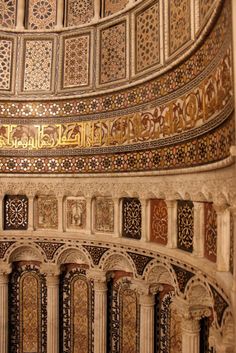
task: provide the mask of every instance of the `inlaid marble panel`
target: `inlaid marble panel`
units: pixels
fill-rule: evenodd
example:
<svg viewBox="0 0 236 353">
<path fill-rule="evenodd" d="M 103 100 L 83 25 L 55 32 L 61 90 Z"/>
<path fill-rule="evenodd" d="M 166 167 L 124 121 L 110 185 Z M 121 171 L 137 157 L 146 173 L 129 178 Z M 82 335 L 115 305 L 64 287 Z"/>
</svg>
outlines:
<svg viewBox="0 0 236 353">
<path fill-rule="evenodd" d="M 52 85 L 51 82 L 52 71 L 53 61 L 53 40 L 37 40 L 31 39 L 29 40 L 25 40 L 24 45 L 24 50 L 25 60 L 23 69 L 24 71 L 23 90 L 26 92 L 45 91 L 49 91 Z"/>
<path fill-rule="evenodd" d="M 137 319 L 138 321 L 137 310 L 137 300 L 136 293 L 130 289 L 126 289 L 121 291 L 121 299 L 122 311 L 121 318 L 122 322 L 121 329 L 122 334 L 121 335 L 122 339 L 121 340 L 121 353 L 132 353 L 137 352 L 138 324 Z"/>
<path fill-rule="evenodd" d="M 168 213 L 167 206 L 165 201 L 160 199 L 153 199 L 151 200 L 150 201 L 150 232 L 151 232 L 150 236 L 150 240 L 161 244 L 166 245 L 168 240 Z"/>
<path fill-rule="evenodd" d="M 101 30 L 100 35 L 100 83 L 103 84 L 123 79 L 126 77 L 126 23 L 127 22 L 123 21 Z"/>
<path fill-rule="evenodd" d="M 85 86 L 89 84 L 89 66 L 90 44 L 90 34 L 81 35 L 70 37 L 65 38 L 63 44 L 64 48 L 63 63 L 63 87 L 66 88 L 74 87 Z"/>
<path fill-rule="evenodd" d="M 126 5 L 127 5 L 129 1 L 127 0 L 104 0 L 104 15 L 105 17 L 113 14 L 124 9 Z"/>
<path fill-rule="evenodd" d="M 107 232 L 113 232 L 114 230 L 114 204 L 111 198 L 103 197 L 97 197 L 95 201 L 95 229 L 96 231 Z"/>
<path fill-rule="evenodd" d="M 212 6 L 215 1 L 216 0 L 199 0 L 199 10 L 200 24 L 202 24 L 206 18 L 207 17 L 208 13 Z"/>
<path fill-rule="evenodd" d="M 141 231 L 142 221 L 141 216 L 142 218 L 141 209 L 141 205 L 140 201 L 136 198 L 125 198 L 123 199 L 122 208 L 123 221 L 122 224 L 123 236 L 126 237 L 130 238 L 139 239 L 141 238 Z"/>
<path fill-rule="evenodd" d="M 0 90 L 10 90 L 11 88 L 12 76 L 11 78 L 12 72 L 13 52 L 13 45 L 14 45 L 12 40 L 3 38 L 0 37 Z M 1 13 L 0 11 L 0 15 L 1 17 Z"/>
<path fill-rule="evenodd" d="M 191 37 L 190 14 L 190 0 L 169 0 L 169 54 L 171 55 L 189 41 Z"/>
<path fill-rule="evenodd" d="M 85 23 L 89 23 L 92 19 L 94 15 L 94 1 L 92 0 L 67 0 L 66 3 L 66 26 L 77 26 Z"/>
<path fill-rule="evenodd" d="M 177 244 L 178 248 L 186 251 L 191 252 L 193 251 L 193 247 L 194 227 L 194 209 L 193 202 L 190 201 L 178 200 L 177 205 Z"/>
<path fill-rule="evenodd" d="M 0 27 L 13 28 L 15 27 L 16 17 L 16 0 L 0 0 Z"/>
<path fill-rule="evenodd" d="M 4 198 L 4 229 L 7 230 L 26 230 L 28 226 L 28 198 L 24 195 L 6 195 Z"/>
<path fill-rule="evenodd" d="M 70 229 L 84 229 L 86 226 L 86 202 L 84 198 L 78 197 L 71 197 L 66 199 L 66 208 L 67 228 Z"/>
<path fill-rule="evenodd" d="M 36 30 L 37 29 L 53 29 L 56 23 L 57 9 L 57 4 L 56 0 L 28 0 L 27 4 L 28 6 L 27 13 L 28 15 L 27 20 L 27 24 L 26 24 L 28 29 Z"/>
<path fill-rule="evenodd" d="M 155 3 L 141 11 L 136 15 L 135 20 L 135 30 L 136 58 L 136 72 L 142 71 L 160 62 L 160 26 L 159 15 L 160 17 L 159 1 L 156 1 Z"/>
<path fill-rule="evenodd" d="M 204 223 L 205 227 L 205 236 L 204 249 L 204 253 L 206 258 L 213 262 L 216 262 L 217 252 L 217 215 L 212 203 L 205 203 L 204 206 L 204 215 L 205 219 Z"/>
<path fill-rule="evenodd" d="M 37 228 L 45 229 L 57 229 L 58 225 L 58 202 L 56 198 L 52 196 L 39 196 L 37 199 Z"/>
</svg>

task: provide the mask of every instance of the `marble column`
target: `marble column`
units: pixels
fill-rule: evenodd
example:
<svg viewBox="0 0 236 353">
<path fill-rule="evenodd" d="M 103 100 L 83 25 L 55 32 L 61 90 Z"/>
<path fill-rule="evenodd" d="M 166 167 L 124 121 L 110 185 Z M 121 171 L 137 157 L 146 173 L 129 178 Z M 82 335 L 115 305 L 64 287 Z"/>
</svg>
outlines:
<svg viewBox="0 0 236 353">
<path fill-rule="evenodd" d="M 8 353 L 8 273 L 4 272 L 1 271 L 1 268 L 0 270 L 0 352 L 3 353 Z"/>
<path fill-rule="evenodd" d="M 154 353 L 154 311 L 155 299 L 154 295 L 148 294 L 143 294 L 141 295 L 140 296 L 140 302 L 139 300 L 140 306 L 140 353 Z"/>
<path fill-rule="evenodd" d="M 106 353 L 107 349 L 106 338 L 107 340 L 107 288 L 106 277 L 99 277 L 95 275 L 92 275 L 94 282 L 94 299 L 95 303 L 94 316 L 94 353 Z"/>
<path fill-rule="evenodd" d="M 25 0 L 18 0 L 17 3 L 17 11 L 16 28 L 18 30 L 22 30 L 26 27 L 24 27 L 25 15 Z"/>
<path fill-rule="evenodd" d="M 55 271 L 53 270 L 47 269 L 46 273 L 47 285 L 47 352 L 54 353 L 59 353 L 59 271 Z"/>
<path fill-rule="evenodd" d="M 217 271 L 225 272 L 229 271 L 230 255 L 230 212 L 226 205 L 214 205 L 217 215 Z"/>
<path fill-rule="evenodd" d="M 193 248 L 193 255 L 196 256 L 200 257 L 204 257 L 204 203 L 202 202 L 194 202 L 194 229 Z"/>
<path fill-rule="evenodd" d="M 170 248 L 176 248 L 177 246 L 177 201 L 175 200 L 166 200 L 167 207 L 168 213 L 168 241 L 167 246 Z"/>
<path fill-rule="evenodd" d="M 200 324 L 199 320 L 197 320 L 189 318 L 190 319 L 183 319 L 182 322 L 182 353 L 200 353 Z"/>
</svg>

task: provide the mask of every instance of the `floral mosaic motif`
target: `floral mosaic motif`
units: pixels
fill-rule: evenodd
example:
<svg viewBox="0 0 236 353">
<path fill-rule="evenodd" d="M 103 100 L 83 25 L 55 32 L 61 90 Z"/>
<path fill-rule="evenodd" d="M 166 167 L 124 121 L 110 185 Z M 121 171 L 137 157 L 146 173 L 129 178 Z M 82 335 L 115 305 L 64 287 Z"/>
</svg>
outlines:
<svg viewBox="0 0 236 353">
<path fill-rule="evenodd" d="M 222 160 L 230 155 L 230 147 L 234 142 L 234 128 L 235 130 L 234 120 L 230 118 L 224 124 L 220 126 L 212 132 L 188 141 L 171 146 L 157 148 L 130 152 L 105 154 L 53 157 L 44 156 L 40 157 L 10 157 L 0 156 L 0 173 L 49 173 L 53 174 L 64 173 L 66 174 L 77 173 L 127 172 L 150 171 L 183 168 L 198 166 L 213 162 Z"/>
<path fill-rule="evenodd" d="M 85 23 L 89 23 L 92 19 L 94 15 L 94 1 L 92 0 L 67 0 L 66 3 L 66 26 L 77 26 Z"/>
<path fill-rule="evenodd" d="M 26 230 L 28 226 L 28 198 L 24 195 L 6 195 L 4 199 L 4 229 L 7 230 Z"/>
<path fill-rule="evenodd" d="M 29 265 L 18 266 L 14 268 L 10 276 L 9 287 L 9 292 L 11 305 L 9 315 L 9 325 L 11 334 L 9 338 L 9 353 L 38 352 L 46 353 L 47 345 L 47 294 L 46 279 L 44 275 L 40 273 L 39 269 L 34 265 L 27 264 Z"/>
<path fill-rule="evenodd" d="M 124 198 L 122 204 L 122 235 L 129 238 L 140 239 L 141 237 L 142 216 L 141 211 L 141 205 L 140 201 L 136 198 Z"/>
<path fill-rule="evenodd" d="M 89 60 L 90 48 L 89 50 L 90 42 L 90 34 L 85 34 L 87 35 L 82 35 L 74 37 L 71 37 L 64 39 L 64 60 L 63 67 L 64 65 L 63 73 L 64 71 L 63 78 L 63 88 L 77 87 L 82 86 L 87 86 L 89 83 Z"/>
<path fill-rule="evenodd" d="M 204 206 L 204 214 L 205 222 L 204 220 L 205 230 L 205 234 L 204 253 L 205 257 L 209 260 L 213 262 L 216 262 L 217 256 L 217 215 L 212 203 L 205 203 Z"/>
<path fill-rule="evenodd" d="M 214 300 L 214 310 L 216 314 L 217 321 L 219 326 L 221 326 L 224 312 L 228 306 L 228 304 L 221 295 L 217 292 L 215 288 L 214 288 L 210 285 Z"/>
<path fill-rule="evenodd" d="M 177 244 L 178 248 L 185 251 L 192 252 L 193 250 L 194 225 L 194 207 L 193 202 L 189 201 L 178 200 L 177 205 Z"/>
<path fill-rule="evenodd" d="M 14 241 L 1 241 L 0 244 L 0 259 L 3 259 L 7 251 L 11 246 L 11 245 L 15 243 Z"/>
<path fill-rule="evenodd" d="M 27 92 L 38 91 L 49 91 L 51 88 L 51 76 L 52 66 L 53 40 L 26 40 L 24 44 L 25 46 L 25 54 L 24 75 L 23 90 Z"/>
<path fill-rule="evenodd" d="M 229 34 L 230 26 L 228 26 L 228 19 L 230 15 L 230 3 L 228 0 L 223 9 L 221 15 L 213 30 L 206 39 L 200 48 L 186 61 L 171 71 L 171 76 L 169 72 L 157 78 L 137 86 L 109 94 L 102 95 L 85 98 L 78 98 L 56 101 L 48 101 L 45 105 L 43 101 L 11 102 L 0 102 L 0 117 L 17 117 L 21 118 L 40 117 L 63 117 L 68 116 L 75 117 L 86 114 L 87 115 L 96 113 L 107 112 L 122 109 L 156 101 L 159 98 L 169 94 L 184 86 L 202 73 L 215 57 L 219 56 L 219 52 L 222 47 L 222 43 L 228 42 L 227 35 Z"/>
<path fill-rule="evenodd" d="M 45 229 L 57 229 L 58 225 L 58 202 L 56 198 L 51 196 L 39 196 L 37 200 L 37 228 Z"/>
<path fill-rule="evenodd" d="M 180 48 L 191 39 L 190 14 L 190 0 L 169 0 L 169 47 L 170 55 L 172 54 Z"/>
<path fill-rule="evenodd" d="M 27 28 L 30 29 L 34 30 L 39 29 L 51 29 L 55 26 L 56 22 L 56 17 L 57 7 L 56 0 L 29 0 L 28 3 L 28 15 Z"/>
<path fill-rule="evenodd" d="M 161 244 L 166 245 L 168 240 L 168 211 L 167 206 L 165 201 L 160 199 L 151 199 L 150 202 L 150 240 Z"/>
<path fill-rule="evenodd" d="M 137 253 L 127 252 L 127 253 L 132 259 L 135 265 L 138 275 L 142 275 L 147 265 L 153 258 L 151 257 L 138 254 Z"/>
<path fill-rule="evenodd" d="M 104 17 L 111 15 L 115 13 L 124 9 L 125 8 L 129 1 L 127 0 L 104 0 Z"/>
<path fill-rule="evenodd" d="M 160 61 L 160 36 L 159 29 L 160 25 L 159 20 L 159 0 L 151 6 L 145 9 L 141 12 L 136 15 L 135 21 L 136 29 L 135 33 L 136 53 L 136 72 L 140 72 L 159 63 Z"/>
<path fill-rule="evenodd" d="M 12 62 L 13 42 L 12 40 L 8 40 L 6 39 L 0 38 L 0 90 L 10 90 L 11 88 L 11 76 Z M 0 17 L 1 15 L 1 9 L 0 11 Z"/>
<path fill-rule="evenodd" d="M 100 37 L 100 71 L 100 83 L 103 84 L 126 78 L 126 22 L 123 21 L 108 28 L 101 30 Z"/>
<path fill-rule="evenodd" d="M 76 198 L 69 197 L 66 201 L 66 220 L 67 228 L 70 229 L 84 229 L 86 226 L 86 203 L 85 199 L 81 198 Z"/>
<path fill-rule="evenodd" d="M 209 11 L 213 5 L 215 1 L 216 0 L 199 0 L 199 7 L 200 23 L 202 24 L 206 18 L 209 12 Z"/>
<path fill-rule="evenodd" d="M 95 229 L 96 231 L 107 232 L 113 232 L 114 230 L 114 204 L 112 199 L 111 198 L 101 197 L 97 197 L 95 201 Z"/>
<path fill-rule="evenodd" d="M 86 278 L 82 270 L 78 268 L 68 269 L 62 274 L 60 287 L 61 301 L 62 306 L 61 311 L 61 350 L 65 353 L 87 353 L 92 352 L 92 313 L 93 309 L 92 304 L 92 287 L 90 282 Z"/>
<path fill-rule="evenodd" d="M 105 254 L 109 249 L 107 248 L 94 246 L 84 245 L 83 246 L 89 253 L 92 258 L 94 265 L 98 265 L 100 260 L 104 253 Z"/>
<path fill-rule="evenodd" d="M 14 0 L 0 0 L 0 27 L 14 28 L 15 27 L 16 17 L 16 1 Z"/>
<path fill-rule="evenodd" d="M 188 282 L 194 275 L 193 273 L 186 270 L 178 266 L 174 265 L 172 265 L 173 268 L 175 272 L 177 279 L 180 291 L 183 293 L 184 293 L 186 286 Z"/>
<path fill-rule="evenodd" d="M 37 244 L 42 248 L 45 253 L 48 260 L 52 260 L 54 255 L 58 249 L 62 246 L 63 246 L 63 243 L 59 243 L 43 242 L 36 242 L 36 244 Z"/>
<path fill-rule="evenodd" d="M 158 320 L 157 321 L 157 325 L 158 325 L 156 329 L 158 334 L 156 340 L 157 338 L 157 341 L 158 353 L 166 353 L 170 351 L 171 327 L 171 315 L 170 306 L 172 302 L 173 294 L 174 294 L 172 291 L 170 292 L 163 294 L 165 295 L 159 294 L 156 295 L 158 298 L 156 306 Z"/>
</svg>

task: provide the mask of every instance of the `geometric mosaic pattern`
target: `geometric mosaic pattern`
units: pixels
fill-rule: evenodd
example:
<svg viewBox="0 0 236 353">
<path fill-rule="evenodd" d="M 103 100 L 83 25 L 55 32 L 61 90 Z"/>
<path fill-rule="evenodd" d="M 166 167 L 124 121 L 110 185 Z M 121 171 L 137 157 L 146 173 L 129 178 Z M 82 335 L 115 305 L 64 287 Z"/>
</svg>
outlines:
<svg viewBox="0 0 236 353">
<path fill-rule="evenodd" d="M 66 3 L 66 26 L 77 26 L 85 23 L 89 23 L 92 19 L 94 15 L 94 1 L 92 0 L 67 0 Z"/>
<path fill-rule="evenodd" d="M 189 141 L 170 146 L 150 149 L 142 151 L 125 152 L 117 154 L 113 153 L 90 155 L 64 156 L 59 158 L 55 156 L 51 157 L 44 155 L 40 157 L 0 157 L 0 172 L 3 173 L 63 173 L 98 173 L 143 171 L 172 169 L 197 166 L 221 160 L 229 156 L 230 152 L 230 147 L 234 142 L 234 121 L 228 118 L 228 121 L 212 132 Z"/>
<path fill-rule="evenodd" d="M 123 216 L 122 223 L 122 233 L 123 237 L 133 238 L 136 239 L 140 239 L 141 237 L 141 221 L 142 223 L 141 214 L 141 205 L 140 201 L 136 198 L 124 198 L 122 204 L 122 212 Z"/>
<path fill-rule="evenodd" d="M 205 236 L 204 253 L 205 257 L 209 260 L 213 262 L 216 262 L 217 258 L 217 214 L 214 208 L 213 207 L 213 203 L 204 203 L 204 215 L 205 221 L 204 219 L 205 229 Z"/>
<path fill-rule="evenodd" d="M 86 34 L 87 35 L 82 35 L 75 37 L 66 38 L 64 41 L 64 65 L 63 86 L 64 88 L 80 86 L 84 86 L 89 84 L 89 56 L 90 52 L 89 48 L 90 42 L 90 36 Z"/>
<path fill-rule="evenodd" d="M 0 0 L 0 27 L 14 28 L 16 20 L 16 0 Z"/>
<path fill-rule="evenodd" d="M 28 92 L 33 91 L 49 91 L 51 87 L 51 76 L 52 62 L 53 44 L 52 40 L 25 40 L 25 56 L 24 73 L 24 77 L 23 90 Z"/>
<path fill-rule="evenodd" d="M 168 240 L 168 213 L 167 206 L 165 201 L 160 199 L 154 199 L 150 200 L 150 213 L 151 217 L 150 222 L 150 229 L 151 233 L 150 235 L 150 239 L 152 242 L 156 242 L 161 244 L 166 245 Z"/>
<path fill-rule="evenodd" d="M 119 11 L 123 10 L 128 3 L 130 1 L 126 0 L 103 0 L 104 6 L 104 17 L 109 16 Z"/>
<path fill-rule="evenodd" d="M 29 0 L 28 3 L 28 15 L 27 28 L 30 29 L 34 30 L 39 29 L 52 29 L 54 26 L 56 22 L 56 15 L 57 9 L 56 0 Z"/>
<path fill-rule="evenodd" d="M 194 225 L 194 209 L 193 202 L 189 201 L 178 200 L 177 205 L 177 247 L 180 249 L 190 252 L 192 252 L 193 248 Z"/>
<path fill-rule="evenodd" d="M 110 82 L 122 79 L 126 77 L 126 22 L 123 21 L 108 28 L 101 30 L 100 47 L 100 61 L 101 59 L 100 68 L 100 83 L 104 84 Z"/>
<path fill-rule="evenodd" d="M 4 229 L 7 230 L 12 230 L 10 229 L 19 230 L 26 230 L 28 226 L 28 200 L 26 196 L 22 195 L 6 195 L 4 199 Z"/>
<path fill-rule="evenodd" d="M 0 37 L 0 90 L 10 90 L 11 88 L 11 78 L 12 58 L 13 46 L 13 42 L 12 40 L 2 39 Z"/>
<path fill-rule="evenodd" d="M 160 26 L 159 19 L 159 2 L 156 3 L 142 11 L 136 16 L 135 20 L 136 32 L 135 30 L 136 52 L 136 71 L 139 72 L 159 63 L 160 59 L 160 35 L 159 30 Z"/>
<path fill-rule="evenodd" d="M 185 44 L 191 38 L 190 17 L 190 0 L 169 0 L 169 51 L 170 55 L 172 54 Z"/>
</svg>

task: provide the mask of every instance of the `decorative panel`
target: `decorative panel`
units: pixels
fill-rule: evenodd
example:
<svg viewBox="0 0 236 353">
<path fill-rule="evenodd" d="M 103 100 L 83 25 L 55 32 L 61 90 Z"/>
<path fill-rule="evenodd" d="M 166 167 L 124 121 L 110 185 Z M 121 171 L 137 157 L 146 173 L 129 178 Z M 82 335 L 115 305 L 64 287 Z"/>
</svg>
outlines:
<svg viewBox="0 0 236 353">
<path fill-rule="evenodd" d="M 56 198 L 52 196 L 39 196 L 37 200 L 37 227 L 42 229 L 46 228 L 47 229 L 57 229 L 58 225 L 58 202 Z"/>
<path fill-rule="evenodd" d="M 97 197 L 95 201 L 95 229 L 96 231 L 107 232 L 113 232 L 114 230 L 114 204 L 111 198 L 103 197 Z"/>
<path fill-rule="evenodd" d="M 199 0 L 199 10 L 200 24 L 202 24 L 206 18 L 212 6 L 215 1 L 216 0 Z"/>
<path fill-rule="evenodd" d="M 77 87 L 82 86 L 87 86 L 89 83 L 89 67 L 90 45 L 90 33 L 81 35 L 68 37 L 64 39 L 64 43 L 63 44 L 64 48 L 63 59 L 64 60 L 63 65 L 63 88 Z"/>
<path fill-rule="evenodd" d="M 85 23 L 89 23 L 93 18 L 94 14 L 94 1 L 92 0 L 67 0 L 66 3 L 66 26 L 77 26 Z"/>
<path fill-rule="evenodd" d="M 205 220 L 204 222 L 205 232 L 204 253 L 205 257 L 211 261 L 216 263 L 217 251 L 217 215 L 212 203 L 205 203 L 204 206 L 204 216 Z"/>
<path fill-rule="evenodd" d="M 34 30 L 41 29 L 51 29 L 55 26 L 56 22 L 57 10 L 57 4 L 56 0 L 28 0 L 28 9 L 27 28 L 30 29 Z"/>
<path fill-rule="evenodd" d="M 191 39 L 190 10 L 190 0 L 169 0 L 169 54 L 171 55 L 180 48 Z"/>
<path fill-rule="evenodd" d="M 137 299 L 135 291 L 127 288 L 128 289 L 122 289 L 120 296 L 121 306 L 121 348 L 120 353 L 130 353 L 137 352 L 138 340 L 137 342 L 138 334 L 138 326 L 137 303 Z"/>
<path fill-rule="evenodd" d="M 160 23 L 159 18 L 160 16 L 159 1 L 158 1 L 138 13 L 135 18 L 135 27 L 136 61 L 136 72 L 140 72 L 159 63 L 160 61 Z"/>
<path fill-rule="evenodd" d="M 28 198 L 24 195 L 6 195 L 4 198 L 4 229 L 7 230 L 26 230 L 28 226 Z"/>
<path fill-rule="evenodd" d="M 165 201 L 160 199 L 154 199 L 150 200 L 150 240 L 154 242 L 166 245 L 168 240 L 168 211 L 167 206 Z"/>
<path fill-rule="evenodd" d="M 141 238 L 141 228 L 142 224 L 141 205 L 140 201 L 136 198 L 125 198 L 123 199 L 122 208 L 123 221 L 122 224 L 122 233 L 124 237 L 139 239 Z"/>
<path fill-rule="evenodd" d="M 0 37 L 0 91 L 3 90 L 7 90 L 7 91 L 11 90 L 12 74 L 13 51 L 13 44 L 14 46 L 13 40 L 8 39 Z M 0 17 L 1 15 L 1 9 L 0 11 Z"/>
<path fill-rule="evenodd" d="M 86 225 L 86 203 L 85 199 L 78 197 L 68 197 L 66 201 L 66 208 L 67 228 L 70 229 L 84 229 Z"/>
<path fill-rule="evenodd" d="M 185 291 L 185 289 L 189 280 L 194 276 L 194 273 L 193 273 L 182 268 L 178 266 L 174 265 L 172 265 L 173 268 L 175 272 L 179 288 L 179 289 L 183 294 Z"/>
<path fill-rule="evenodd" d="M 193 247 L 194 225 L 194 207 L 193 202 L 189 201 L 178 200 L 177 205 L 177 246 L 178 248 L 186 251 L 191 252 L 193 251 Z"/>
<path fill-rule="evenodd" d="M 11 334 L 9 338 L 9 353 L 46 353 L 47 345 L 47 298 L 46 279 L 44 275 L 40 273 L 39 269 L 35 265 L 18 263 L 18 265 L 14 267 L 10 276 L 9 287 L 9 299 L 11 304 L 9 307 L 9 327 Z"/>
<path fill-rule="evenodd" d="M 23 90 L 26 92 L 43 91 L 49 91 L 52 86 L 51 80 L 53 63 L 53 40 L 48 40 L 44 39 L 40 40 L 29 39 L 24 41 L 24 53 L 25 59 L 23 71 L 24 70 Z"/>
<path fill-rule="evenodd" d="M 100 33 L 100 83 L 103 84 L 123 79 L 126 77 L 126 22 L 122 21 L 107 28 L 102 29 Z"/>
<path fill-rule="evenodd" d="M 16 0 L 0 0 L 0 27 L 13 28 L 15 27 L 16 19 Z"/>
<path fill-rule="evenodd" d="M 120 11 L 125 8 L 129 1 L 127 0 L 104 0 L 104 17 L 111 15 L 119 11 Z"/>
<path fill-rule="evenodd" d="M 68 267 L 66 271 L 62 276 L 61 287 L 61 299 L 60 303 L 61 307 L 61 345 L 60 350 L 64 353 L 92 353 L 92 315 L 93 317 L 92 308 L 92 288 L 90 282 L 87 281 L 85 270 L 74 267 L 70 268 Z"/>
</svg>

